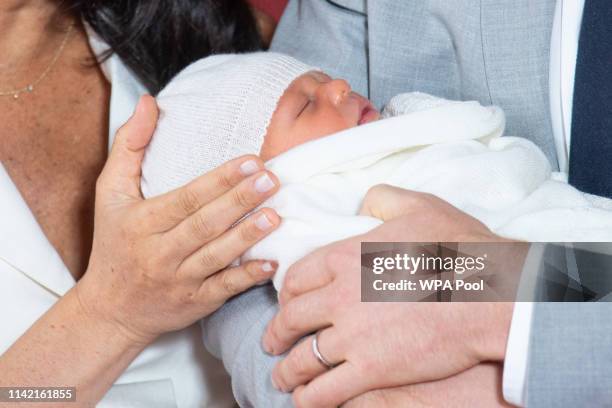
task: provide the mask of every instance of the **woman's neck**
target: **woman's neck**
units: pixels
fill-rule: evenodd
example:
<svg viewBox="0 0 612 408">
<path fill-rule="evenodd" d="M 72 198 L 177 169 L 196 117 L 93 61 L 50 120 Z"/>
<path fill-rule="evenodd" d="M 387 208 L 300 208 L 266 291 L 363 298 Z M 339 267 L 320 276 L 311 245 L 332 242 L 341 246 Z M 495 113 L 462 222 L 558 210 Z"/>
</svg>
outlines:
<svg viewBox="0 0 612 408">
<path fill-rule="evenodd" d="M 59 7 L 61 1 L 51 0 L 0 0 L 0 54 L 2 58 L 0 62 L 0 85 L 6 82 L 3 80 L 15 79 L 19 73 L 27 70 L 32 64 L 54 52 L 59 39 L 61 43 L 62 28 L 66 28 L 70 23 L 71 16 L 62 14 Z"/>
</svg>

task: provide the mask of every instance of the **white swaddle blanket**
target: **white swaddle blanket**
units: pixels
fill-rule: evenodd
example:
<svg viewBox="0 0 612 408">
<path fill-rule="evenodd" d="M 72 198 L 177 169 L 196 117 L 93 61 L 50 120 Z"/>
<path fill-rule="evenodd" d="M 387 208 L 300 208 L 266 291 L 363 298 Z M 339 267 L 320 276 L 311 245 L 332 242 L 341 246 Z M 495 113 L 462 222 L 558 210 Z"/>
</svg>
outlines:
<svg viewBox="0 0 612 408">
<path fill-rule="evenodd" d="M 279 291 L 288 267 L 310 252 L 329 243 L 363 233 L 381 224 L 379 219 L 357 215 L 363 198 L 370 187 L 382 183 L 434 194 L 480 220 L 499 235 L 530 241 L 612 241 L 612 201 L 583 194 L 566 183 L 562 174 L 552 172 L 546 157 L 531 141 L 516 137 L 501 137 L 505 123 L 503 111 L 496 107 L 484 107 L 477 103 L 448 101 L 417 93 L 397 95 L 390 103 L 383 114 L 389 118 L 345 131 L 301 145 L 270 161 L 266 166 L 280 178 L 280 191 L 262 205 L 276 209 L 283 219 L 279 229 L 245 253 L 241 260 L 260 259 L 277 259 L 280 265 L 273 283 Z"/>
</svg>

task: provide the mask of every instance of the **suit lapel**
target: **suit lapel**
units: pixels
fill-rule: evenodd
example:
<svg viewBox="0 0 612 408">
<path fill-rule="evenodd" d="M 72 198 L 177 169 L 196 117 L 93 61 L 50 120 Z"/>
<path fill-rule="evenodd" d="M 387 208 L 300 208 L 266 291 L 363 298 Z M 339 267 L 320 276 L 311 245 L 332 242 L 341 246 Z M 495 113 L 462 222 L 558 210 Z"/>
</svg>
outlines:
<svg viewBox="0 0 612 408">
<path fill-rule="evenodd" d="M 492 103 L 503 107 L 508 115 L 508 123 L 516 126 L 507 128 L 509 134 L 527 137 L 543 149 L 549 158 L 556 164 L 556 156 L 550 118 L 549 97 L 549 80 L 550 46 L 555 4 L 555 0 L 481 0 L 481 27 L 485 70 Z"/>
</svg>

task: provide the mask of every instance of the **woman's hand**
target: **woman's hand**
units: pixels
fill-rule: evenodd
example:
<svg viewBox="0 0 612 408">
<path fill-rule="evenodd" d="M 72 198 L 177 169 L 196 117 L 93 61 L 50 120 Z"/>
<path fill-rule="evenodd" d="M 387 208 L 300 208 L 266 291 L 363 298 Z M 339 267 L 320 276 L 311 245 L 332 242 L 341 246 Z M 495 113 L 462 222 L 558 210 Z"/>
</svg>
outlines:
<svg viewBox="0 0 612 408">
<path fill-rule="evenodd" d="M 400 386 L 444 378 L 465 370 L 483 361 L 503 359 L 513 306 L 508 303 L 362 303 L 360 281 L 360 243 L 364 241 L 385 242 L 459 242 L 488 242 L 500 240 L 481 223 L 447 203 L 431 195 L 412 192 L 397 192 L 380 187 L 386 191 L 406 199 L 399 216 L 397 210 L 378 214 L 391 220 L 366 234 L 324 247 L 296 263 L 289 269 L 280 294 L 280 311 L 270 323 L 263 340 L 265 349 L 274 354 L 285 353 L 299 338 L 320 330 L 319 349 L 326 359 L 337 366 L 328 370 L 315 358 L 310 337 L 296 345 L 284 360 L 278 363 L 273 372 L 273 383 L 283 391 L 294 391 L 294 399 L 298 407 L 321 406 L 336 406 L 370 390 Z M 370 207 L 372 212 L 387 208 L 383 199 L 380 206 Z"/>
<path fill-rule="evenodd" d="M 274 230 L 280 223 L 279 216 L 271 209 L 259 210 L 233 225 L 277 190 L 278 182 L 274 175 L 264 170 L 261 160 L 254 156 L 243 157 L 229 162 L 179 189 L 145 201 L 140 194 L 140 169 L 145 149 L 154 131 L 157 115 L 154 99 L 148 96 L 142 98 L 133 117 L 118 132 L 107 163 L 98 181 L 97 189 L 94 241 L 90 263 L 86 274 L 77 286 L 79 298 L 84 309 L 92 315 L 110 322 L 135 342 L 148 343 L 163 333 L 184 328 L 219 308 L 227 299 L 271 277 L 275 269 L 273 262 L 255 261 L 235 267 L 227 266 L 248 248 Z"/>
<path fill-rule="evenodd" d="M 383 408 L 408 407 L 415 408 L 452 406 L 457 407 L 482 408 L 511 407 L 511 405 L 505 402 L 502 395 L 502 365 L 491 363 L 484 363 L 456 375 L 441 380 L 425 383 L 371 391 L 361 395 L 344 404 L 342 408 L 378 407 Z"/>
</svg>

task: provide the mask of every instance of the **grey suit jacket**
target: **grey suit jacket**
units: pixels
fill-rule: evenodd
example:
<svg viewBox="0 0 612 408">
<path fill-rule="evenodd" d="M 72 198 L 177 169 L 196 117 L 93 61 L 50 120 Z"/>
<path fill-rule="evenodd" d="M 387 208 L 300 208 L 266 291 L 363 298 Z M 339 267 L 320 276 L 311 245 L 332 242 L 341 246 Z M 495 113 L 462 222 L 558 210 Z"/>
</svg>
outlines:
<svg viewBox="0 0 612 408">
<path fill-rule="evenodd" d="M 553 165 L 557 166 L 549 109 L 548 77 L 549 69 L 549 52 L 555 0 L 291 0 L 274 38 L 272 49 L 292 55 L 321 68 L 330 75 L 347 79 L 355 90 L 367 96 L 379 107 L 400 92 L 421 91 L 452 99 L 477 100 L 484 104 L 493 104 L 503 107 L 507 116 L 507 134 L 526 137 L 541 147 Z M 603 392 L 598 378 L 612 370 L 612 347 L 604 350 L 602 339 L 608 339 L 612 323 L 602 311 L 606 304 L 575 307 L 570 304 L 542 304 L 536 306 L 531 340 L 532 348 L 529 369 L 529 406 L 544 407 L 573 406 L 591 392 Z M 232 378 L 235 395 L 241 406 L 285 406 L 291 403 L 289 397 L 274 391 L 269 380 L 270 370 L 276 360 L 262 352 L 260 341 L 266 324 L 276 309 L 275 295 L 270 287 L 259 287 L 231 301 L 203 323 L 205 343 L 211 352 L 222 358 Z M 570 364 L 580 364 L 583 353 L 590 349 L 587 368 L 592 375 L 581 377 Z M 566 362 L 561 356 L 573 356 Z M 578 333 L 592 333 L 589 337 Z"/>
</svg>

